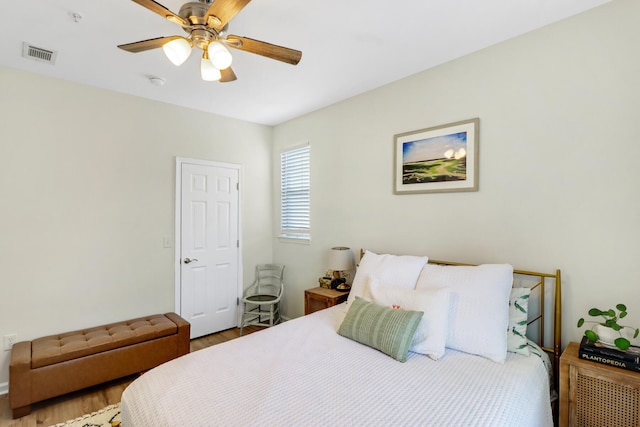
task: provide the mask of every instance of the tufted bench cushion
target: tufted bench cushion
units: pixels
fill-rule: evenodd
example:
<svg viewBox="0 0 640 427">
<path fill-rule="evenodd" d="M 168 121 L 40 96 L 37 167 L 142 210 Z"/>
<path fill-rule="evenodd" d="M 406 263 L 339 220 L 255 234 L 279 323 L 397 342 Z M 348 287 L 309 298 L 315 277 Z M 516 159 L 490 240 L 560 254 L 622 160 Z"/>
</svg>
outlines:
<svg viewBox="0 0 640 427">
<path fill-rule="evenodd" d="M 190 353 L 190 323 L 175 313 L 159 314 L 77 331 L 44 337 L 16 343 L 12 348 L 9 370 L 9 403 L 15 419 L 30 414 L 31 404 L 112 380 L 143 372 L 175 358 Z"/>
<path fill-rule="evenodd" d="M 178 331 L 176 324 L 163 315 L 155 315 L 83 330 L 39 338 L 32 341 L 32 351 L 31 368 L 37 368 L 93 354 L 174 334 Z"/>
</svg>

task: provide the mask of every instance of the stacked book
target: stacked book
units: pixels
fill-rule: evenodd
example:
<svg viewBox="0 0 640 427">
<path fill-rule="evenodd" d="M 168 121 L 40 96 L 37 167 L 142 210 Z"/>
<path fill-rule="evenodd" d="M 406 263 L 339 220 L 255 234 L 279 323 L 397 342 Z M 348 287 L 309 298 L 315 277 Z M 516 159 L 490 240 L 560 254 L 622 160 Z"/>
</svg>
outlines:
<svg viewBox="0 0 640 427">
<path fill-rule="evenodd" d="M 583 336 L 579 350 L 579 358 L 612 366 L 637 372 L 640 372 L 640 347 L 632 346 L 626 350 L 622 350 L 606 346 L 601 343 L 592 341 Z"/>
</svg>

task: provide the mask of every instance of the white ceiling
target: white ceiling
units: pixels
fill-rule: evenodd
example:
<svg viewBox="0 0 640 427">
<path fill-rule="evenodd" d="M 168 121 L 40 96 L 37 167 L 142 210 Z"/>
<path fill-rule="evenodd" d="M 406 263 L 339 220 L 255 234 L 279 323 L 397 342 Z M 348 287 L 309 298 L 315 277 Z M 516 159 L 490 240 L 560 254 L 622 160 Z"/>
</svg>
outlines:
<svg viewBox="0 0 640 427">
<path fill-rule="evenodd" d="M 228 32 L 300 50 L 304 55 L 297 67 L 238 50 L 232 50 L 237 81 L 228 83 L 201 81 L 199 74 L 200 55 L 195 53 L 180 67 L 176 67 L 165 58 L 161 48 L 135 54 L 116 49 L 116 45 L 162 36 L 184 34 L 180 27 L 129 0 L 2 0 L 0 10 L 4 18 L 0 28 L 0 65 L 10 67 L 262 124 L 275 125 L 391 82 L 605 3 L 611 0 L 329 0 L 315 2 L 296 0 L 253 0 L 230 23 Z M 59 53 L 54 65 L 22 58 L 22 42 Z M 163 5 L 177 14 L 184 0 L 158 0 Z M 155 86 L 146 79 L 149 74 L 167 79 L 163 87 Z M 74 11 L 83 18 L 77 23 L 70 17 Z"/>
</svg>

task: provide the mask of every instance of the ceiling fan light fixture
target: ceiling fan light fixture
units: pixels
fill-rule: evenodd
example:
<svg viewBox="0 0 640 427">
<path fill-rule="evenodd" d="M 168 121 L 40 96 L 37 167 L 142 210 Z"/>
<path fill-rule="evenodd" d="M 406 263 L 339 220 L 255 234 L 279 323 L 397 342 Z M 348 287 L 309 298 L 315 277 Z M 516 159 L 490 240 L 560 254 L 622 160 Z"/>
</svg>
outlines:
<svg viewBox="0 0 640 427">
<path fill-rule="evenodd" d="M 186 61 L 186 60 L 190 55 L 192 48 L 192 44 L 185 38 L 181 37 L 173 40 L 167 43 L 162 46 L 164 52 L 167 57 L 174 65 L 179 66 Z"/>
<path fill-rule="evenodd" d="M 201 61 L 201 78 L 205 81 L 217 81 L 221 79 L 221 74 L 220 70 L 214 67 L 208 56 L 207 51 L 204 51 Z"/>
<path fill-rule="evenodd" d="M 230 52 L 226 46 L 222 42 L 214 41 L 208 44 L 207 51 L 208 55 L 213 66 L 219 70 L 223 70 L 227 68 L 231 65 L 232 61 L 232 56 Z"/>
</svg>

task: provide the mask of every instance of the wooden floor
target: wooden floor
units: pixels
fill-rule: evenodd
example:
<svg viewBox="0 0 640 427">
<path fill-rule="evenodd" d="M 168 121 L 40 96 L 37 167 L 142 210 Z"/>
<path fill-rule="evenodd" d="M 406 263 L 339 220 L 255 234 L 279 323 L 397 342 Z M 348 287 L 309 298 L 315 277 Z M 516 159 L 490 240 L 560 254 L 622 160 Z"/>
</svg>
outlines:
<svg viewBox="0 0 640 427">
<path fill-rule="evenodd" d="M 0 427 L 45 427 L 79 417 L 85 414 L 97 411 L 105 407 L 119 402 L 123 391 L 137 376 L 133 376 L 70 394 L 32 405 L 32 411 L 30 415 L 14 420 L 9 406 L 8 395 L 0 395 Z M 196 339 L 191 341 L 191 352 L 195 351 L 237 338 L 240 331 L 237 327 L 214 334 Z M 263 328 L 252 326 L 245 328 L 244 334 L 250 333 L 261 330 Z"/>
</svg>

